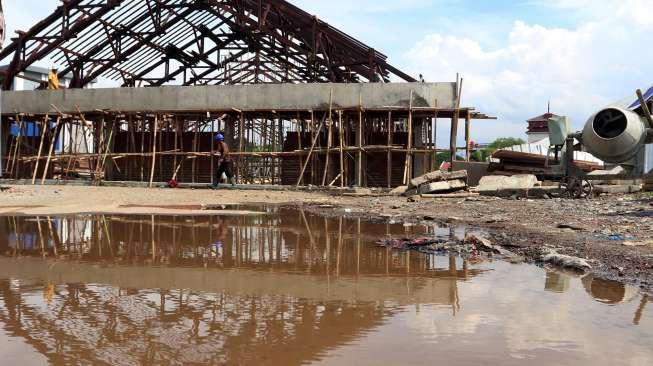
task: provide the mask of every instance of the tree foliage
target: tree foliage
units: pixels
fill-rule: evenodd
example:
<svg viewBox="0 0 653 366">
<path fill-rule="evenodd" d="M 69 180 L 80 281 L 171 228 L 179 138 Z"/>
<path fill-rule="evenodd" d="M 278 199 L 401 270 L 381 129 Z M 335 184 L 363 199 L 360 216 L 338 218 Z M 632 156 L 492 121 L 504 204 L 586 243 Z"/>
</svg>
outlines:
<svg viewBox="0 0 653 366">
<path fill-rule="evenodd" d="M 487 161 L 492 154 L 496 151 L 500 149 L 512 146 L 525 144 L 526 143 L 523 139 L 519 138 L 509 137 L 503 137 L 497 139 L 489 144 L 487 148 L 481 149 L 476 151 L 471 155 L 470 160 L 479 162 L 483 162 Z"/>
<path fill-rule="evenodd" d="M 439 167 L 443 162 L 452 160 L 451 159 L 451 153 L 449 152 L 441 152 L 436 155 L 436 167 Z M 456 160 L 465 160 L 464 156 L 456 155 Z"/>
</svg>

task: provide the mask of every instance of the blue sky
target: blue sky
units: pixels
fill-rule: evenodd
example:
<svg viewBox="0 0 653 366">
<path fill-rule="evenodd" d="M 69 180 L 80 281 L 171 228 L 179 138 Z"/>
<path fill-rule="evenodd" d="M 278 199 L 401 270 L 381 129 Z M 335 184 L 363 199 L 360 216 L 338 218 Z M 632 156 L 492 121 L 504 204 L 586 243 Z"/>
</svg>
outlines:
<svg viewBox="0 0 653 366">
<path fill-rule="evenodd" d="M 290 0 L 295 4 L 386 54 L 393 64 L 414 75 L 423 73 L 428 81 L 453 81 L 457 72 L 464 77 L 463 103 L 500 118 L 493 122 L 477 122 L 472 129 L 477 141 L 488 141 L 501 136 L 524 136 L 526 119 L 545 112 L 546 103 L 550 100 L 554 112 L 570 116 L 578 129 L 592 112 L 611 102 L 631 95 L 636 88 L 644 88 L 653 83 L 652 49 L 648 46 L 653 29 L 653 0 L 414 0 Z M 53 0 L 4 0 L 9 29 L 25 29 L 53 10 L 60 2 Z"/>
</svg>

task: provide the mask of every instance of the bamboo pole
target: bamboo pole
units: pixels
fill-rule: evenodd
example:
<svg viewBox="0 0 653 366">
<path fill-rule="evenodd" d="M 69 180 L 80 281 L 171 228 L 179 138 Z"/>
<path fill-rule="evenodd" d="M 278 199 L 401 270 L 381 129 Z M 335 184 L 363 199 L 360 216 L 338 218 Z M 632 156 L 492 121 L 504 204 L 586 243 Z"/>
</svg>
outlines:
<svg viewBox="0 0 653 366">
<path fill-rule="evenodd" d="M 215 128 L 215 120 L 210 119 L 212 120 L 208 121 L 211 123 L 211 129 L 210 144 L 211 148 L 210 165 L 210 180 L 212 184 L 215 184 L 214 180 L 215 170 L 215 137 L 216 133 Z M 211 118 L 209 112 L 207 112 L 207 118 Z M 175 166 L 176 164 L 176 157 L 175 159 Z M 176 139 L 175 144 L 176 146 Z M 175 177 L 176 180 L 176 174 Z M 176 132 L 176 127 L 175 130 Z"/>
<path fill-rule="evenodd" d="M 362 147 L 363 135 L 363 119 L 362 100 L 362 96 L 360 92 L 359 95 L 358 125 L 357 140 L 357 144 L 358 148 L 357 157 L 357 168 L 356 173 L 357 177 L 356 179 L 359 187 L 363 187 L 363 151 Z"/>
<path fill-rule="evenodd" d="M 317 157 L 313 156 L 312 161 L 310 157 L 307 159 L 307 163 L 310 159 L 311 167 L 311 184 L 314 184 L 316 180 L 316 158 Z M 313 110 L 311 110 L 310 113 L 311 123 L 310 121 L 310 126 L 311 139 L 313 140 L 315 137 L 315 127 L 316 129 L 315 121 L 315 114 Z"/>
<path fill-rule="evenodd" d="M 108 140 L 106 140 L 104 144 L 103 149 L 104 150 L 101 162 L 99 165 L 99 169 L 96 173 L 96 177 L 100 176 L 100 172 L 102 173 L 101 175 L 104 179 L 105 170 L 106 166 L 106 160 L 110 150 L 110 147 L 114 137 L 114 133 L 116 125 L 115 126 L 116 122 L 114 120 L 114 124 L 112 126 Z"/>
<path fill-rule="evenodd" d="M 345 184 L 344 154 L 344 129 L 342 115 L 342 111 L 338 111 L 339 125 L 339 140 L 340 150 L 339 154 L 340 160 L 340 187 L 343 188 Z"/>
<path fill-rule="evenodd" d="M 438 155 L 437 148 L 437 136 L 438 114 L 437 109 L 436 109 L 433 116 L 432 127 L 432 133 L 431 138 L 432 136 L 433 145 L 432 150 L 433 148 L 432 159 L 432 170 L 436 170 L 440 168 L 437 165 L 437 153 Z M 437 107 L 438 103 L 437 99 L 435 99 L 434 102 L 434 106 Z"/>
<path fill-rule="evenodd" d="M 197 152 L 198 148 L 198 143 L 199 125 L 199 121 L 196 121 L 195 125 L 193 143 L 193 147 L 192 145 L 193 152 Z M 196 184 L 196 160 L 193 160 L 192 165 L 191 171 L 192 177 L 192 182 Z"/>
<path fill-rule="evenodd" d="M 73 148 L 74 144 L 73 131 L 73 124 L 72 122 L 68 124 L 68 135 L 69 133 L 68 140 L 68 153 L 73 156 L 73 152 L 77 150 L 75 146 L 75 148 Z M 66 167 L 65 173 L 67 179 L 67 175 L 69 171 L 70 172 L 73 166 L 73 158 L 70 158 Z M 62 151 L 66 151 L 65 150 L 62 145 Z M 66 139 L 62 138 L 62 141 Z M 64 130 L 65 132 L 65 128 L 64 126 Z"/>
<path fill-rule="evenodd" d="M 468 110 L 465 116 L 465 130 L 466 152 L 466 161 L 468 162 L 470 161 L 471 147 L 470 149 L 471 135 L 471 112 Z"/>
<path fill-rule="evenodd" d="M 140 120 L 141 134 L 141 163 L 140 170 L 141 182 L 143 182 L 145 178 L 145 157 L 144 152 L 145 152 L 144 148 L 145 138 L 145 120 L 144 118 Z"/>
<path fill-rule="evenodd" d="M 392 183 L 392 153 L 391 149 L 393 136 L 392 135 L 393 124 L 392 121 L 392 111 L 388 111 L 387 132 L 387 168 L 387 187 L 391 189 Z"/>
<path fill-rule="evenodd" d="M 325 187 L 327 177 L 330 160 L 330 150 L 332 142 L 332 124 L 333 126 L 332 114 L 333 89 L 333 87 L 330 90 L 329 102 L 328 119 L 328 127 L 327 148 L 327 152 L 325 162 L 325 166 L 323 171 L 323 175 L 321 185 Z"/>
<path fill-rule="evenodd" d="M 156 138 L 158 130 L 158 115 L 156 115 L 155 118 L 154 124 L 153 141 L 153 145 L 152 147 L 153 151 L 152 156 L 152 160 L 149 183 L 149 188 L 152 188 L 153 184 L 154 174 L 156 162 Z"/>
<path fill-rule="evenodd" d="M 45 134 L 48 128 L 49 114 L 46 114 L 42 126 L 42 131 L 40 143 L 37 156 L 37 161 L 36 161 L 33 173 L 32 180 L 31 184 L 34 185 L 36 181 L 36 178 L 40 159 L 42 152 L 45 136 Z"/>
<path fill-rule="evenodd" d="M 45 181 L 48 171 L 52 156 L 54 148 L 60 129 L 61 117 L 58 117 L 55 126 L 55 130 L 52 137 L 48 155 L 44 169 L 43 175 L 42 176 L 41 185 L 44 185 Z"/>
<path fill-rule="evenodd" d="M 314 137 L 313 140 L 312 145 L 309 151 L 307 159 L 305 161 L 299 176 L 296 186 L 298 186 L 302 183 L 304 173 L 308 164 L 310 160 L 316 145 L 316 143 L 320 135 L 321 130 L 324 124 L 324 120 L 318 128 L 317 132 Z"/>
<path fill-rule="evenodd" d="M 298 150 L 302 150 L 303 148 L 302 144 L 303 132 L 303 123 L 301 120 L 301 116 L 299 110 L 297 113 L 296 126 L 297 132 L 297 136 Z M 300 166 L 304 166 L 303 158 L 302 154 L 301 156 L 300 154 L 299 159 Z"/>
<path fill-rule="evenodd" d="M 12 155 L 12 158 L 10 167 L 8 170 L 9 175 L 12 176 L 15 169 L 16 164 L 22 140 L 22 134 L 24 119 L 22 115 L 21 115 L 17 117 L 19 117 L 18 133 L 16 139 L 16 143 L 15 147 L 14 152 Z"/>
<path fill-rule="evenodd" d="M 451 122 L 450 144 L 450 148 L 451 158 L 450 156 L 451 169 L 453 169 L 453 166 L 456 159 L 457 151 L 457 143 L 458 127 L 460 108 L 461 96 L 463 83 L 463 79 L 461 77 L 457 83 L 457 95 L 456 106 Z"/>
<path fill-rule="evenodd" d="M 413 142 L 413 113 L 412 109 L 413 105 L 413 90 L 411 90 L 410 95 L 409 104 L 408 127 L 408 138 L 406 158 L 405 162 L 404 171 L 403 183 L 406 184 L 412 179 L 412 168 L 413 158 L 412 154 Z"/>
<path fill-rule="evenodd" d="M 241 112 L 240 114 L 239 129 L 239 152 L 243 152 L 245 142 L 244 139 L 245 115 Z M 243 157 L 239 155 L 238 164 L 238 170 L 237 168 L 239 179 L 242 180 L 243 172 L 242 173 Z"/>
<path fill-rule="evenodd" d="M 174 125 L 174 142 L 173 147 L 176 151 L 178 149 L 179 141 L 179 122 L 175 116 Z M 178 158 L 176 154 L 173 159 L 173 165 L 176 166 L 178 165 Z M 212 153 L 213 151 L 213 140 L 212 142 Z M 174 181 L 176 178 L 176 174 L 173 179 Z M 212 161 L 212 166 L 213 164 L 213 159 Z"/>
</svg>

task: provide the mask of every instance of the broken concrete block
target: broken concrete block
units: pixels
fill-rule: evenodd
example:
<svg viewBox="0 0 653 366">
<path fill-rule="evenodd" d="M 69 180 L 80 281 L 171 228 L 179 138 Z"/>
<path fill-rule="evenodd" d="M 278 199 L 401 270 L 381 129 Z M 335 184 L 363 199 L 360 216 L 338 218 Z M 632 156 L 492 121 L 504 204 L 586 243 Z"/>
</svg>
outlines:
<svg viewBox="0 0 653 366">
<path fill-rule="evenodd" d="M 581 271 L 585 271 L 591 269 L 591 265 L 584 259 L 578 257 L 574 257 L 557 253 L 553 250 L 547 250 L 540 258 L 541 262 L 547 263 L 566 268 L 569 268 Z"/>
<path fill-rule="evenodd" d="M 444 192 L 448 192 L 456 190 L 465 189 L 468 185 L 462 180 L 451 180 L 447 181 L 433 182 L 420 185 L 418 192 L 421 194 L 437 193 Z"/>
<path fill-rule="evenodd" d="M 463 170 L 462 171 L 446 172 L 438 170 L 439 171 L 434 171 L 413 179 L 410 182 L 409 187 L 418 187 L 423 184 L 431 182 L 437 182 L 451 180 L 460 179 L 466 181 L 468 176 L 467 171 Z"/>
<path fill-rule="evenodd" d="M 477 191 L 481 192 L 517 189 L 529 189 L 540 185 L 540 183 L 535 175 L 526 174 L 528 175 L 501 176 L 497 175 L 486 176 L 481 178 Z"/>
</svg>

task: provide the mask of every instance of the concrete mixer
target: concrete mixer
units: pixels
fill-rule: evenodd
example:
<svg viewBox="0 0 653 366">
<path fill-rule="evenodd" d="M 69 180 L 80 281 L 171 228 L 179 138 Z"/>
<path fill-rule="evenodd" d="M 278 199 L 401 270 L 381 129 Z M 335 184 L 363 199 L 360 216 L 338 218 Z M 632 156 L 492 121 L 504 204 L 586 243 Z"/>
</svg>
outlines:
<svg viewBox="0 0 653 366">
<path fill-rule="evenodd" d="M 2 48 L 5 37 L 5 24 L 4 13 L 2 4 L 2 0 L 0 0 L 0 48 Z"/>
<path fill-rule="evenodd" d="M 560 188 L 562 192 L 575 198 L 581 198 L 591 196 L 593 188 L 592 181 L 615 179 L 632 179 L 641 178 L 644 174 L 646 144 L 653 143 L 653 121 L 650 111 L 650 103 L 653 98 L 653 86 L 643 93 L 638 89 L 635 97 L 611 105 L 597 112 L 589 118 L 581 132 L 572 133 L 567 136 L 564 146 L 559 146 L 563 152 L 562 164 L 557 167 L 561 178 Z M 586 173 L 574 163 L 574 151 L 586 151 L 605 162 L 608 170 L 590 173 Z"/>
</svg>

